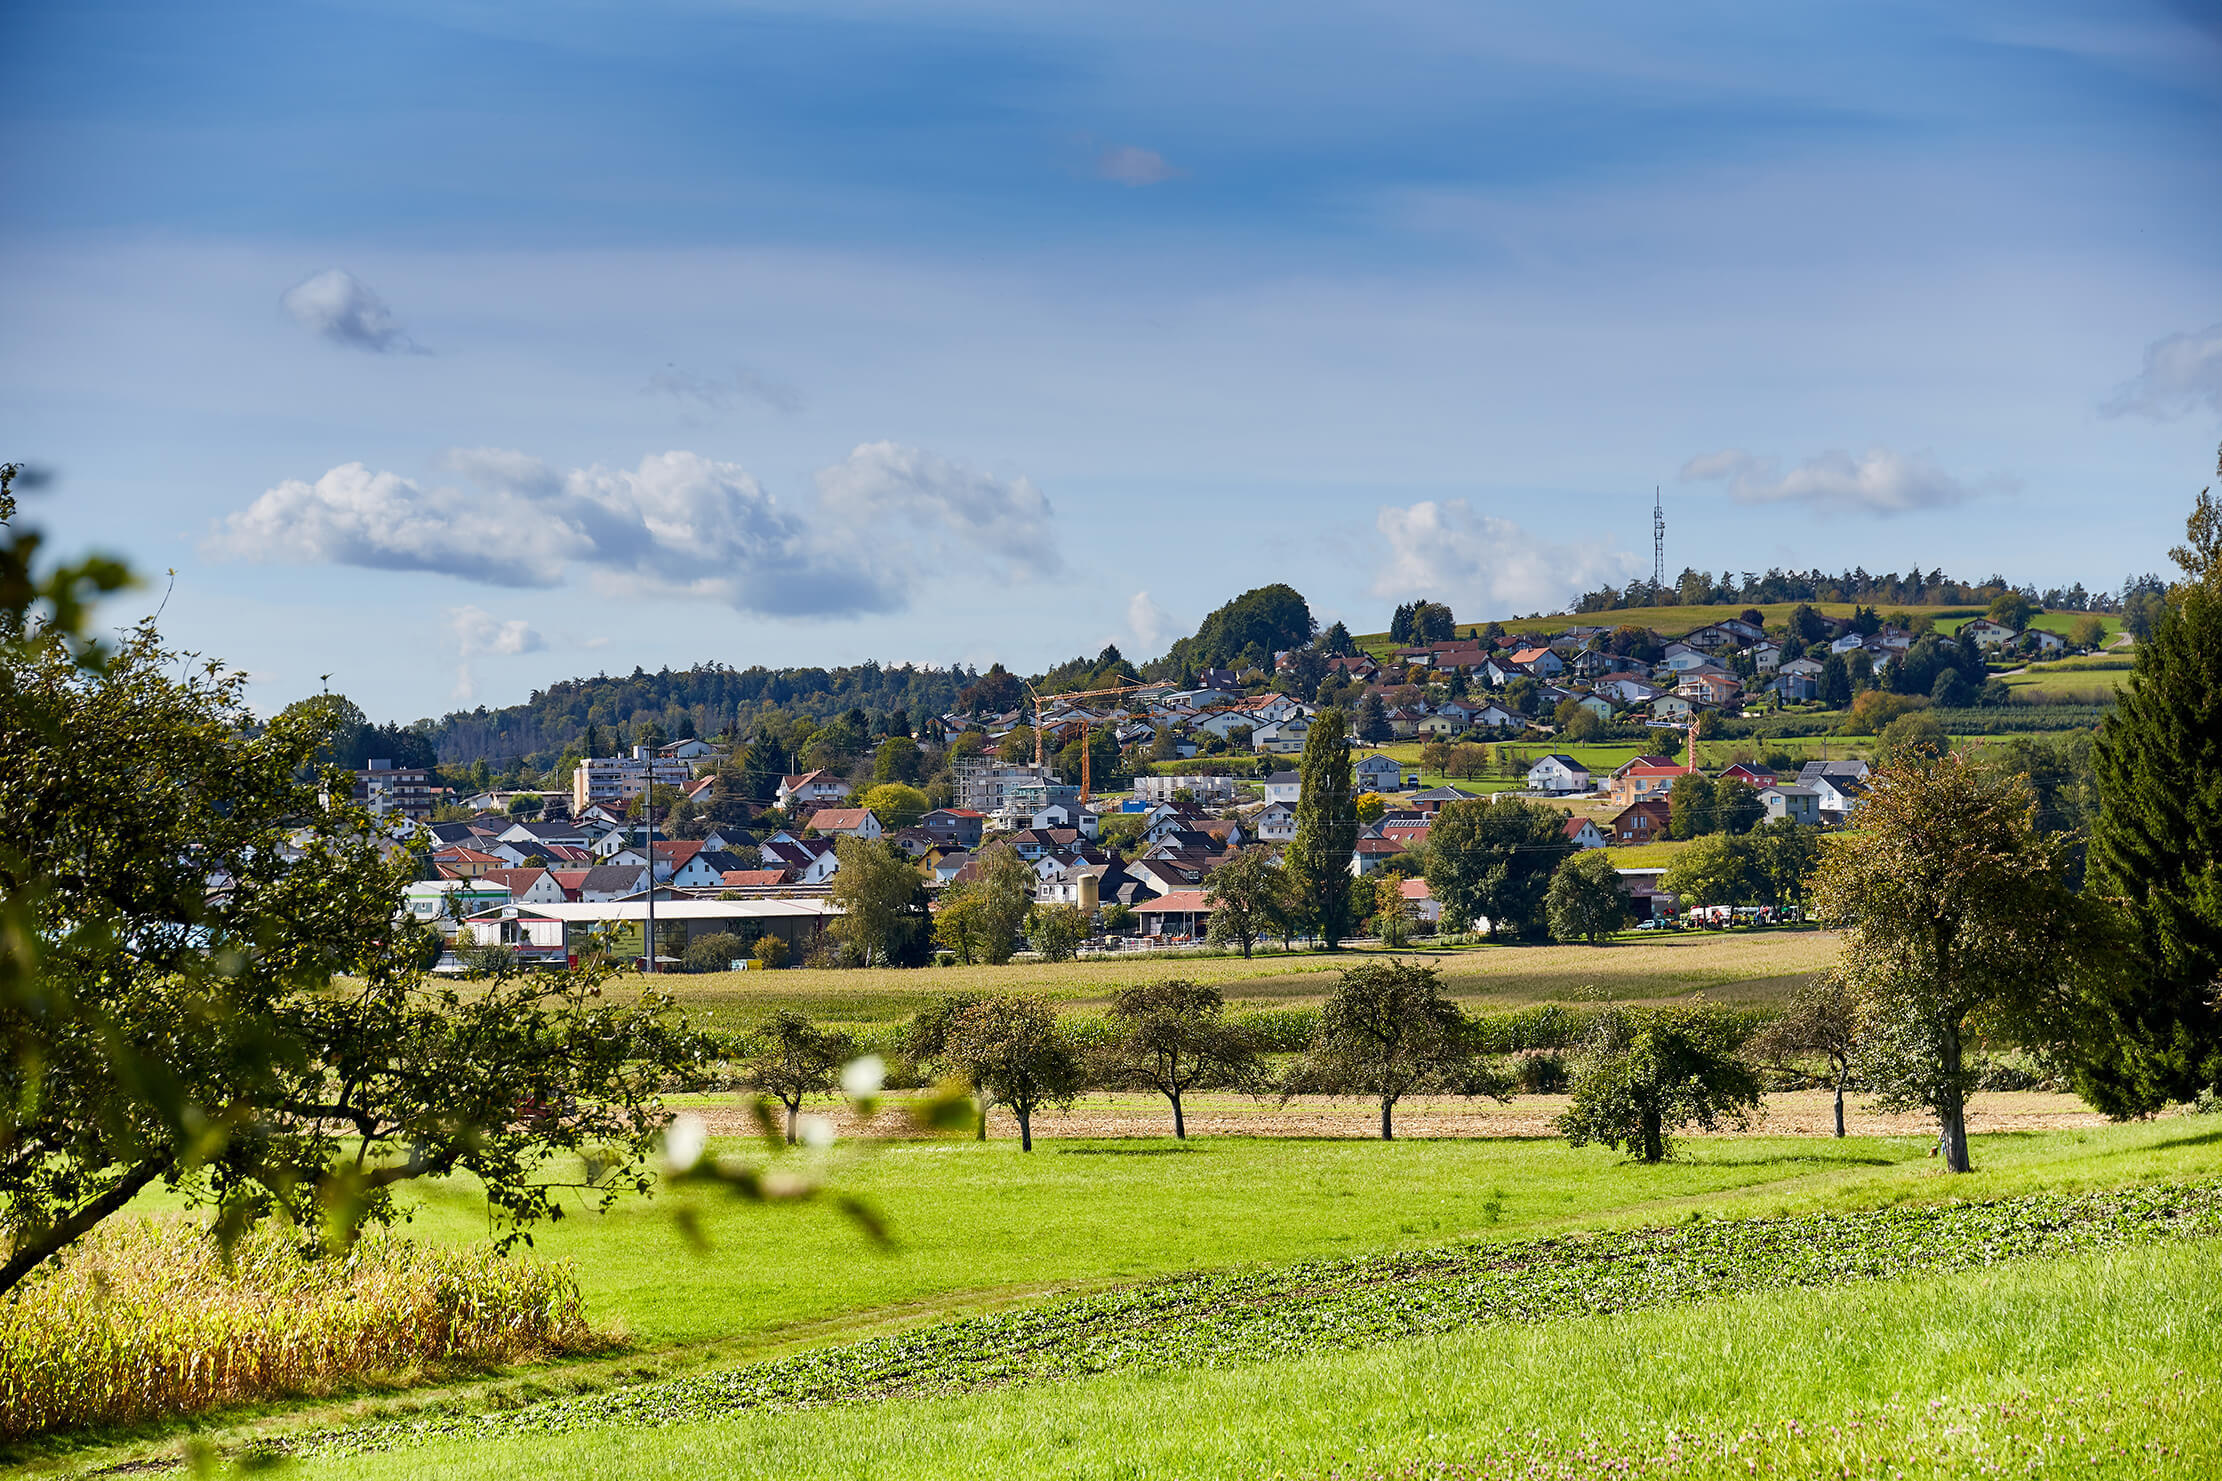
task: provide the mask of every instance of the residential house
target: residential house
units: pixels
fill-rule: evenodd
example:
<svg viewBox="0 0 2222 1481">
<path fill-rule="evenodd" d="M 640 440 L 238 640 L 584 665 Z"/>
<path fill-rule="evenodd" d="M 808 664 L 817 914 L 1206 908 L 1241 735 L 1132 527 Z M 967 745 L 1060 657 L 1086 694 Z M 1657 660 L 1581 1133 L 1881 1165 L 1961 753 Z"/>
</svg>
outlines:
<svg viewBox="0 0 2222 1481">
<path fill-rule="evenodd" d="M 1818 809 L 1823 823 L 1840 824 L 1846 822 L 1866 800 L 1867 785 L 1862 781 L 1840 775 L 1819 777 L 1810 784 L 1818 795 Z"/>
<path fill-rule="evenodd" d="M 1650 712 L 1654 720 L 1677 726 L 1687 724 L 1704 705 L 1704 701 L 1677 694 L 1664 694 L 1651 703 Z"/>
<path fill-rule="evenodd" d="M 654 749 L 659 758 L 689 761 L 708 757 L 718 754 L 717 748 L 710 743 L 699 738 L 687 738 L 667 743 Z"/>
<path fill-rule="evenodd" d="M 946 847 L 954 850 L 954 844 L 922 827 L 916 825 L 888 832 L 884 839 L 913 860 L 921 859 Z"/>
<path fill-rule="evenodd" d="M 2023 633 L 2022 637 L 2033 641 L 2040 655 L 2049 656 L 2063 653 L 2067 645 L 2065 639 L 2058 634 L 2045 629 L 2032 627 Z"/>
<path fill-rule="evenodd" d="M 1441 905 L 1433 896 L 1425 878 L 1407 878 L 1400 882 L 1399 891 L 1406 914 L 1423 923 L 1436 924 L 1441 920 Z"/>
<path fill-rule="evenodd" d="M 1199 891 L 1210 871 L 1209 862 L 1196 856 L 1158 857 L 1129 861 L 1126 868 L 1153 893 L 1162 896 L 1170 896 L 1185 891 Z"/>
<path fill-rule="evenodd" d="M 1797 675 L 1817 680 L 1823 672 L 1824 666 L 1822 662 L 1811 658 L 1801 657 L 1780 662 L 1776 671 L 1782 675 Z"/>
<path fill-rule="evenodd" d="M 691 777 L 687 761 L 657 757 L 646 746 L 636 746 L 629 757 L 588 757 L 577 763 L 572 776 L 571 804 L 574 815 L 596 805 L 622 807 L 625 803 L 655 787 L 677 788 Z"/>
<path fill-rule="evenodd" d="M 1235 799 L 1236 781 L 1232 775 L 1212 774 L 1208 775 L 1154 775 L 1134 778 L 1134 788 L 1137 796 L 1152 802 L 1170 802 L 1177 792 L 1186 791 L 1198 802 L 1208 806 L 1230 805 Z"/>
<path fill-rule="evenodd" d="M 1759 790 L 1776 784 L 1778 779 L 1775 773 L 1765 767 L 1744 763 L 1735 763 L 1719 773 L 1718 780 L 1737 780 Z"/>
<path fill-rule="evenodd" d="M 1284 771 L 1271 774 L 1264 783 L 1264 797 L 1267 802 L 1282 802 L 1292 806 L 1299 800 L 1301 792 L 1301 774 L 1296 771 Z"/>
<path fill-rule="evenodd" d="M 1632 803 L 1607 822 L 1612 842 L 1619 844 L 1643 844 L 1668 837 L 1671 819 L 1669 802 L 1662 796 Z"/>
<path fill-rule="evenodd" d="M 823 770 L 815 770 L 805 773 L 782 777 L 775 799 L 782 810 L 791 810 L 798 805 L 825 806 L 847 799 L 852 792 L 847 782 Z"/>
<path fill-rule="evenodd" d="M 1571 667 L 1575 676 L 1586 679 L 1595 679 L 1613 671 L 1622 662 L 1618 657 L 1602 650 L 1589 650 L 1578 653 L 1574 658 Z"/>
<path fill-rule="evenodd" d="M 1417 734 L 1433 739 L 1448 740 L 1464 734 L 1469 727 L 1465 719 L 1442 710 L 1427 713 L 1417 724 Z"/>
<path fill-rule="evenodd" d="M 1468 792 L 1453 786 L 1443 786 L 1419 792 L 1404 800 L 1410 808 L 1430 818 L 1444 807 L 1454 802 L 1473 800 L 1480 794 Z"/>
<path fill-rule="evenodd" d="M 1816 826 L 1820 823 L 1820 792 L 1817 788 L 1793 784 L 1773 784 L 1760 789 L 1759 796 L 1770 819 L 1786 817 L 1797 823 Z"/>
<path fill-rule="evenodd" d="M 1668 644 L 1658 667 L 1674 675 L 1684 674 L 1712 665 L 1710 654 L 1683 644 Z"/>
<path fill-rule="evenodd" d="M 1809 760 L 1802 765 L 1797 780 L 1800 785 L 1815 786 L 1819 779 L 1826 777 L 1844 778 L 1854 781 L 1865 781 L 1871 769 L 1863 758 L 1845 758 L 1833 760 Z"/>
<path fill-rule="evenodd" d="M 1491 687 L 1501 689 L 1517 678 L 1533 677 L 1524 666 L 1507 657 L 1487 659 L 1481 670 L 1482 676 Z"/>
<path fill-rule="evenodd" d="M 1293 840 L 1296 829 L 1295 810 L 1287 803 L 1275 802 L 1269 804 L 1251 818 L 1256 838 L 1262 843 L 1285 843 Z"/>
<path fill-rule="evenodd" d="M 515 844 L 526 854 L 543 852 L 546 845 L 568 845 L 588 848 L 600 835 L 599 827 L 582 819 L 517 822 L 499 831 L 496 836 L 500 841 Z"/>
<path fill-rule="evenodd" d="M 1683 675 L 1675 690 L 1677 694 L 1709 705 L 1724 706 L 1733 703 L 1740 695 L 1741 685 L 1736 676 L 1724 670 L 1709 667 L 1691 671 Z"/>
<path fill-rule="evenodd" d="M 647 889 L 649 871 L 645 865 L 602 865 L 582 871 L 575 892 L 567 887 L 565 891 L 566 897 L 578 903 L 601 903 L 628 898 Z"/>
<path fill-rule="evenodd" d="M 1816 678 L 1806 673 L 1779 672 L 1766 687 L 1767 691 L 1775 693 L 1786 703 L 1795 703 L 1809 701 L 1819 697 L 1820 687 Z"/>
<path fill-rule="evenodd" d="M 1475 712 L 1474 725 L 1483 728 L 1522 728 L 1525 723 L 1524 717 L 1495 702 L 1485 704 Z"/>
<path fill-rule="evenodd" d="M 1689 768 L 1669 757 L 1654 755 L 1637 756 L 1615 770 L 1608 780 L 1608 792 L 1613 801 L 1624 807 L 1656 797 L 1664 798 L 1670 791 L 1675 780 Z"/>
<path fill-rule="evenodd" d="M 1593 819 L 1582 817 L 1569 817 L 1562 829 L 1564 836 L 1577 847 L 1585 850 L 1607 847 L 1608 839 Z"/>
<path fill-rule="evenodd" d="M 1252 732 L 1250 743 L 1253 751 L 1264 754 L 1300 754 L 1305 747 L 1312 721 L 1300 715 L 1285 720 L 1268 721 Z"/>
<path fill-rule="evenodd" d="M 522 862 L 460 845 L 451 845 L 431 853 L 430 860 L 444 878 L 461 880 L 478 878 L 491 871 L 505 869 Z"/>
<path fill-rule="evenodd" d="M 1511 661 L 1533 676 L 1546 678 L 1555 677 L 1565 671 L 1565 664 L 1558 654 L 1548 647 L 1529 647 L 1516 650 L 1511 656 Z"/>
<path fill-rule="evenodd" d="M 921 827 L 946 842 L 968 849 L 978 847 L 983 835 L 985 817 L 975 810 L 959 808 L 943 808 L 927 812 L 921 820 Z"/>
<path fill-rule="evenodd" d="M 732 869 L 726 872 L 721 882 L 723 888 L 733 890 L 760 890 L 780 888 L 790 883 L 787 870 L 779 868 Z"/>
<path fill-rule="evenodd" d="M 1576 703 L 1581 709 L 1602 721 L 1610 721 L 1616 713 L 1615 706 L 1603 696 L 1593 693 L 1576 695 Z"/>
<path fill-rule="evenodd" d="M 1354 877 L 1363 878 L 1374 872 L 1391 859 L 1402 855 L 1406 850 L 1404 843 L 1396 839 L 1376 835 L 1360 836 L 1354 843 L 1350 869 Z"/>
<path fill-rule="evenodd" d="M 1834 638 L 1829 645 L 1830 654 L 1846 654 L 1864 647 L 1866 636 L 1855 631 L 1849 631 Z"/>
<path fill-rule="evenodd" d="M 1590 774 L 1585 766 L 1570 756 L 1555 753 L 1546 756 L 1532 764 L 1527 773 L 1528 789 L 1549 793 L 1575 793 L 1589 791 L 1591 783 Z"/>
<path fill-rule="evenodd" d="M 1371 753 L 1359 759 L 1353 766 L 1354 784 L 1357 791 L 1381 793 L 1402 790 L 1407 784 L 1407 775 L 1416 784 L 1416 773 L 1407 773 L 1403 765 L 1394 759 L 1379 753 Z"/>
<path fill-rule="evenodd" d="M 481 877 L 481 882 L 488 885 L 498 885 L 508 890 L 512 902 L 519 904 L 561 903 L 566 897 L 561 886 L 546 868 L 518 868 L 490 871 Z"/>
<path fill-rule="evenodd" d="M 745 870 L 745 862 L 738 854 L 719 850 L 699 849 L 682 862 L 676 862 L 667 877 L 662 871 L 662 861 L 659 857 L 659 882 L 666 880 L 676 887 L 688 889 L 715 889 L 721 887 L 726 874 Z"/>
<path fill-rule="evenodd" d="M 939 885 L 949 884 L 967 864 L 972 863 L 973 855 L 960 850 L 953 850 L 936 857 L 929 866 L 935 883 Z"/>
<path fill-rule="evenodd" d="M 1766 674 L 1776 672 L 1781 662 L 1782 648 L 1771 641 L 1756 643 L 1745 652 L 1752 661 L 1757 673 Z"/>
<path fill-rule="evenodd" d="M 1743 647 L 1749 640 L 1719 623 L 1697 629 L 1685 635 L 1680 641 L 1681 645 L 1707 653 L 1720 652 Z"/>
<path fill-rule="evenodd" d="M 763 867 L 778 867 L 786 871 L 789 883 L 813 885 L 827 882 L 838 869 L 839 864 L 833 841 L 825 838 L 799 840 L 787 838 L 783 835 L 761 845 Z"/>
</svg>

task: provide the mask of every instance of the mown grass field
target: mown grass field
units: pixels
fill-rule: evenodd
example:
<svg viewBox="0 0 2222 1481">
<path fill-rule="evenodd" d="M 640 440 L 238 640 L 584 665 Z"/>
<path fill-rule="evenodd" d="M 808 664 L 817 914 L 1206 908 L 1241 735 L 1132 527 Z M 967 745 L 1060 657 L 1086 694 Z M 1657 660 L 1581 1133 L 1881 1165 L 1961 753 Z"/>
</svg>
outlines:
<svg viewBox="0 0 2222 1481">
<path fill-rule="evenodd" d="M 790 1412 L 762 1411 L 662 1428 L 625 1425 L 547 1436 L 446 1443 L 307 1463 L 303 1476 L 536 1478 L 552 1474 L 899 1478 L 974 1474 L 1061 1477 L 1257 1476 L 1484 1477 L 1851 1475 L 2209 1476 L 2222 1471 L 2222 1321 L 2211 1240 L 1878 1284 L 1737 1297 L 1695 1306 L 1427 1336 L 1354 1351 L 1294 1352 L 1268 1363 L 1135 1374 Z"/>
<path fill-rule="evenodd" d="M 1909 1475 L 1944 1474 L 2052 1435 L 2052 1460 L 2116 1440 L 2152 1468 L 2141 1442 L 2213 1445 L 2203 1416 L 2222 1383 L 2222 1252 L 2210 1241 L 1856 1287 L 1778 1291 L 1613 1316 L 1570 1316 L 1343 1350 L 1349 1336 L 1295 1341 L 1264 1361 L 1102 1377 L 643 1428 L 637 1420 L 567 1435 L 463 1440 L 306 1463 L 305 1475 L 940 1475 L 956 1470 L 1035 1475 L 1409 1474 L 1434 1460 L 1487 1462 L 1504 1450 L 1563 1459 L 1566 1476 L 1680 1441 L 1688 1475 L 1737 1474 L 1748 1456 L 1811 1475 L 1843 1458 L 1884 1452 Z M 830 1207 L 766 1209 L 697 1197 L 701 1243 L 688 1240 L 664 1202 L 567 1220 L 540 1236 L 540 1252 L 575 1260 L 591 1314 L 629 1326 L 641 1352 L 626 1364 L 575 1365 L 581 1383 L 703 1371 L 1190 1271 L 1269 1270 L 1304 1260 L 1682 1224 L 2222 1180 L 2222 1123 L 2178 1117 L 2139 1125 L 1976 1137 L 1974 1175 L 1939 1175 L 1925 1137 L 1693 1138 L 1681 1161 L 1651 1168 L 1555 1142 L 1142 1141 L 1045 1145 L 1030 1157 L 1006 1143 L 907 1143 L 825 1163 L 826 1174 L 879 1206 L 895 1237 L 883 1250 Z M 222 1445 L 392 1417 L 472 1414 L 565 1389 L 560 1369 L 493 1385 L 275 1411 L 206 1427 Z M 412 1228 L 420 1238 L 465 1240 L 483 1233 L 482 1211 L 458 1197 L 422 1205 Z M 148 1452 L 128 1445 L 78 1458 L 113 1464 Z M 2118 1464 L 2112 1474 L 2199 1474 Z"/>
<path fill-rule="evenodd" d="M 2023 670 L 2005 675 L 2003 679 L 2018 699 L 2058 703 L 2107 703 L 2128 679 L 2134 663 L 2133 656 L 2124 652 L 2083 655 L 2029 665 Z"/>
<path fill-rule="evenodd" d="M 822 1021 L 861 1026 L 890 1024 L 911 1016 L 942 993 L 1000 991 L 1042 994 L 1069 1012 L 1097 1012 L 1119 988 L 1177 976 L 1217 986 L 1236 1007 L 1317 1003 L 1331 990 L 1337 972 L 1373 953 L 1350 950 L 1238 957 L 1167 957 L 1141 952 L 1060 963 L 1018 961 L 1009 965 L 907 969 L 811 969 L 668 976 L 662 982 L 696 1023 L 722 1032 L 748 1028 L 783 1008 L 799 1010 Z M 1835 935 L 1814 930 L 1732 934 L 1694 933 L 1653 941 L 1624 939 L 1606 946 L 1483 946 L 1397 954 L 1438 966 L 1449 992 L 1475 1010 L 1547 1002 L 1666 1001 L 1702 992 L 1718 1003 L 1759 1003 L 1783 1000 L 1802 982 L 1833 963 L 1838 947 Z"/>
</svg>

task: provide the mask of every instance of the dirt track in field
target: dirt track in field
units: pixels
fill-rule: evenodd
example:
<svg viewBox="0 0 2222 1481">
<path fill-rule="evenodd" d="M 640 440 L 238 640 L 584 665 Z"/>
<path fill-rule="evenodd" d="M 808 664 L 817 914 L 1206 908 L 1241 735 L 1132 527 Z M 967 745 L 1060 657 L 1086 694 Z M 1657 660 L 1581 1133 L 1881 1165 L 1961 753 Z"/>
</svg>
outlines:
<svg viewBox="0 0 2222 1481">
<path fill-rule="evenodd" d="M 1286 1103 L 1220 1095 L 1189 1097 L 1185 1115 L 1190 1135 L 1358 1139 L 1378 1135 L 1378 1106 L 1353 1098 L 1301 1097 Z M 1564 1095 L 1532 1095 L 1505 1103 L 1449 1097 L 1418 1097 L 1399 1103 L 1394 1114 L 1395 1132 L 1401 1138 L 1556 1136 L 1552 1121 L 1568 1104 Z M 1100 1094 L 1083 1097 L 1070 1111 L 1038 1113 L 1034 1129 L 1037 1140 L 1160 1137 L 1171 1134 L 1170 1110 L 1163 1098 L 1130 1094 Z M 2072 1094 L 2015 1092 L 1976 1095 L 1969 1108 L 1970 1133 L 2020 1132 L 2102 1126 L 2109 1123 Z M 1827 1136 L 1833 1133 L 1832 1097 L 1825 1091 L 1769 1094 L 1752 1133 L 1777 1136 Z M 1847 1098 L 1847 1132 L 1863 1136 L 1924 1136 L 1933 1134 L 1934 1120 L 1922 1114 L 1885 1114 L 1865 1109 L 1862 1097 Z M 755 1123 L 737 1097 L 728 1103 L 692 1106 L 716 1135 L 749 1135 Z M 873 1135 L 874 1128 L 829 1102 L 821 1108 L 843 1137 Z M 990 1136 L 1016 1136 L 1016 1122 L 1000 1108 L 990 1118 Z M 879 1130 L 886 1131 L 889 1119 L 883 1111 Z"/>
</svg>

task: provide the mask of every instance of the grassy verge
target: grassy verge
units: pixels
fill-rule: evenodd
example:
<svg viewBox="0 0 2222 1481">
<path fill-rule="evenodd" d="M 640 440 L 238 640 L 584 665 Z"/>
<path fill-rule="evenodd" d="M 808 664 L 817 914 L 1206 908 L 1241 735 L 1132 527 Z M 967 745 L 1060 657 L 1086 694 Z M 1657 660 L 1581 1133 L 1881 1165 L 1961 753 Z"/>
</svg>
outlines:
<svg viewBox="0 0 2222 1481">
<path fill-rule="evenodd" d="M 2045 1198 L 1812 1219 L 1693 1224 L 1627 1236 L 1470 1248 L 1179 1282 L 973 1321 L 736 1371 L 432 1427 L 363 1432 L 326 1441 L 333 1450 L 446 1437 L 426 1451 L 347 1459 L 359 1475 L 424 1475 L 426 1463 L 494 1476 L 562 1465 L 560 1431 L 623 1447 L 657 1474 L 695 1474 L 708 1439 L 745 1473 L 900 1475 L 947 1473 L 959 1455 L 915 1438 L 929 1415 L 945 1435 L 993 1412 L 1001 1435 L 968 1434 L 969 1464 L 1006 1474 L 1230 1474 L 1465 1459 L 1483 1466 L 1512 1452 L 1616 1450 L 1636 1431 L 1647 1449 L 1677 1448 L 1700 1467 L 1726 1469 L 1782 1447 L 1847 1454 L 1845 1428 L 1823 1440 L 1780 1425 L 1785 1411 L 1874 1406 L 1890 1460 L 1950 1435 L 1905 1394 L 1983 1406 L 2002 1367 L 2050 1368 L 2120 1354 L 2109 1376 L 2163 1394 L 2163 1377 L 2217 1378 L 2213 1246 L 2177 1242 L 2217 1232 L 2214 1189 L 2165 1189 L 2083 1200 Z M 2147 1439 L 2165 1447 L 2216 1442 L 2194 1411 L 2158 1415 Z M 1512 1408 L 1506 1368 L 1575 1402 Z M 794 1407 L 895 1394 L 901 1403 L 813 1416 Z M 1770 1351 L 1736 1339 L 1724 1313 L 1778 1341 Z M 1110 1373 L 1133 1376 L 1038 1388 L 1007 1385 Z M 2104 1303 L 2078 1288 L 2097 1271 L 2114 1276 Z M 1424 1387 L 1396 1380 L 1411 1366 L 1434 1369 Z M 1102 1415 L 1113 1393 L 1131 1407 L 1124 1422 Z M 485 1443 L 502 1433 L 537 1435 L 511 1447 Z M 996 1389 L 954 1402 L 919 1395 Z M 1211 1424 L 1180 1423 L 1182 1401 Z M 690 1426 L 648 1439 L 638 1426 Z M 1547 1367 L 1532 1343 L 1553 1332 Z M 1679 1388 L 1684 1404 L 1642 1402 Z M 1733 1399 L 1766 1399 L 1756 1415 Z M 2143 1444 L 2122 1457 L 2157 1460 Z M 1741 1434 L 1756 1418 L 1772 1433 Z"/>
</svg>

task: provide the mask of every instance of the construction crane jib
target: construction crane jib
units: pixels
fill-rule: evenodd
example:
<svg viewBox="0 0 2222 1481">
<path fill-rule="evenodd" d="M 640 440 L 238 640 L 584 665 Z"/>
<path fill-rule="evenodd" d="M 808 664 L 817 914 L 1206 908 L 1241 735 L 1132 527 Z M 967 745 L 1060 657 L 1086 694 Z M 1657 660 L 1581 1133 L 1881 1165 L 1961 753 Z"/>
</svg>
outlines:
<svg viewBox="0 0 2222 1481">
<path fill-rule="evenodd" d="M 1036 746 L 1035 764 L 1038 770 L 1046 770 L 1043 722 L 1048 704 L 1052 701 L 1062 702 L 1132 694 L 1143 691 L 1171 689 L 1171 685 L 1161 681 L 1138 683 L 1081 691 L 1070 691 L 1044 696 L 1035 691 L 1031 685 L 1026 686 L 1036 710 L 1035 738 Z M 1080 800 L 1084 802 L 1092 797 L 1092 760 L 1089 742 L 1091 719 L 1083 713 L 1081 717 L 1081 779 Z"/>
</svg>

